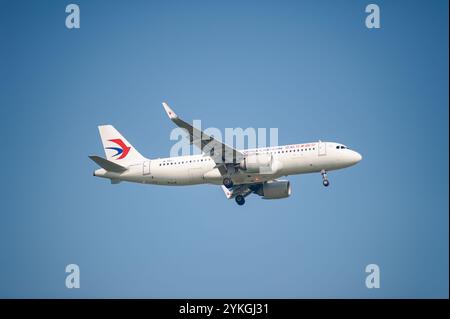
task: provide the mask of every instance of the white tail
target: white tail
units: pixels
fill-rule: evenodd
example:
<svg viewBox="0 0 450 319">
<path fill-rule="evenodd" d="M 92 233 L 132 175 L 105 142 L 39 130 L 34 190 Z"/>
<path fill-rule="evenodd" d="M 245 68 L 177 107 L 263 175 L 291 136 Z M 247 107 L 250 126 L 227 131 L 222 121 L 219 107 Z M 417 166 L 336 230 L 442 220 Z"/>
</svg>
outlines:
<svg viewBox="0 0 450 319">
<path fill-rule="evenodd" d="M 104 147 L 107 160 L 111 161 L 118 164 L 124 163 L 137 162 L 145 160 L 145 159 L 124 137 L 111 125 L 102 125 L 98 127 L 101 139 Z"/>
</svg>

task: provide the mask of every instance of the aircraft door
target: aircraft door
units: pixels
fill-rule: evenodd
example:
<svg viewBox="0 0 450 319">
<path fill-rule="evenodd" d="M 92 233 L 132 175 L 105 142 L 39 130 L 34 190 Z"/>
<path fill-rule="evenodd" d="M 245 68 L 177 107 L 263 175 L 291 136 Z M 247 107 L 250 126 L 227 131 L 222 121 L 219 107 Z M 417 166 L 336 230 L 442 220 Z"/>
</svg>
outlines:
<svg viewBox="0 0 450 319">
<path fill-rule="evenodd" d="M 326 143 L 321 141 L 319 141 L 318 146 L 318 154 L 319 156 L 323 156 L 326 155 Z"/>
<path fill-rule="evenodd" d="M 149 161 L 144 161 L 143 164 L 143 175 L 149 175 L 150 173 L 150 161 L 148 160 Z"/>
</svg>

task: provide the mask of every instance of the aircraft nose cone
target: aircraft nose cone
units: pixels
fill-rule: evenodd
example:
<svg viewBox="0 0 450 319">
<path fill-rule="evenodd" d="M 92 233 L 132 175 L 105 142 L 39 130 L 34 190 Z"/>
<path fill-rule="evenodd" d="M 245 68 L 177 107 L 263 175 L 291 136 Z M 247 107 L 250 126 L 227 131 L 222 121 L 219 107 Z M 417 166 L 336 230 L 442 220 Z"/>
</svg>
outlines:
<svg viewBox="0 0 450 319">
<path fill-rule="evenodd" d="M 358 152 L 351 150 L 347 153 L 346 160 L 349 166 L 350 165 L 354 165 L 361 161 L 362 160 L 362 156 Z"/>
</svg>

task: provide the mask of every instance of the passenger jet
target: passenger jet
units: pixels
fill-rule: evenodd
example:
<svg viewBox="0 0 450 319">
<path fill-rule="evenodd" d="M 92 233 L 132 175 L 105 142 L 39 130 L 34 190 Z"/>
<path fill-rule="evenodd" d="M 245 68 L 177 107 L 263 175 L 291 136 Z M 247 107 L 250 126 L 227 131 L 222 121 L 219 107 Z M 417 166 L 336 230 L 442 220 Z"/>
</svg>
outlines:
<svg viewBox="0 0 450 319">
<path fill-rule="evenodd" d="M 208 184 L 221 185 L 228 200 L 234 198 L 238 205 L 243 205 L 247 196 L 253 193 L 258 195 L 265 199 L 279 199 L 289 197 L 291 193 L 291 186 L 289 181 L 280 179 L 281 177 L 295 174 L 320 173 L 325 187 L 330 185 L 326 172 L 351 166 L 361 161 L 362 157 L 359 153 L 340 143 L 322 141 L 299 144 L 239 150 L 225 144 L 184 121 L 171 109 L 167 103 L 162 104 L 168 116 L 177 126 L 186 130 L 190 138 L 190 143 L 195 145 L 201 149 L 202 154 L 164 158 L 150 159 L 144 157 L 111 125 L 102 125 L 98 127 L 107 159 L 97 156 L 88 156 L 102 168 L 93 171 L 94 176 L 110 179 L 112 184 L 116 184 L 122 181 L 159 185 L 179 186 L 183 185 Z"/>
</svg>

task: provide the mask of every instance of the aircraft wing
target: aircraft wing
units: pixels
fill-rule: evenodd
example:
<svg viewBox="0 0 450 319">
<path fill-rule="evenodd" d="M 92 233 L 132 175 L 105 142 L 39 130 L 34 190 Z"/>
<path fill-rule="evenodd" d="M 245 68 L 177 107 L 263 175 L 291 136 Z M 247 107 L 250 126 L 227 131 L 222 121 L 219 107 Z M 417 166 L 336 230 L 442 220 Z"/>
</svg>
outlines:
<svg viewBox="0 0 450 319">
<path fill-rule="evenodd" d="M 226 172 L 227 166 L 240 162 L 244 157 L 242 153 L 237 150 L 206 134 L 202 131 L 194 127 L 190 124 L 184 121 L 171 109 L 167 103 L 163 102 L 163 106 L 170 119 L 179 127 L 184 129 L 189 133 L 190 139 L 190 143 L 200 148 L 201 151 L 210 156 L 216 162 L 216 168 L 218 168 L 222 175 Z"/>
</svg>

